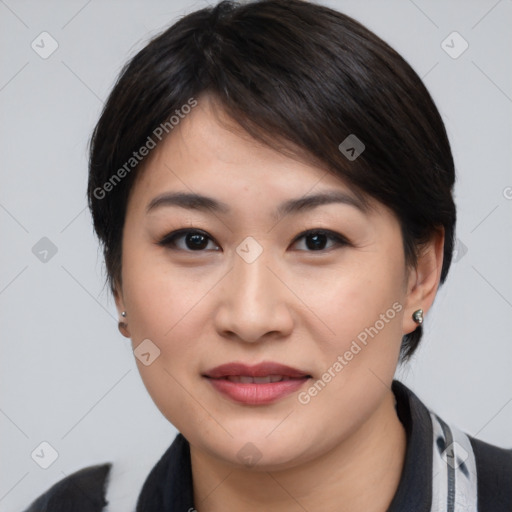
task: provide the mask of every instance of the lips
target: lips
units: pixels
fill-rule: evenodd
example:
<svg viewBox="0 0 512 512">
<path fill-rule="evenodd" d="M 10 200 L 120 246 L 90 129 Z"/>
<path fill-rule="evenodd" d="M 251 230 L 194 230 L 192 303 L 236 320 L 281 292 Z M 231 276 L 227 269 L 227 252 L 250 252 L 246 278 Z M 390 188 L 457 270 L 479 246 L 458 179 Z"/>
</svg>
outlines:
<svg viewBox="0 0 512 512">
<path fill-rule="evenodd" d="M 212 378 L 221 378 L 233 376 L 260 377 L 266 377 L 274 375 L 291 378 L 302 378 L 308 375 L 308 374 L 302 371 L 282 364 L 271 362 L 263 362 L 253 366 L 249 366 L 242 363 L 235 363 L 229 363 L 218 366 L 206 372 L 205 376 Z"/>
<path fill-rule="evenodd" d="M 260 405 L 272 403 L 299 389 L 311 376 L 305 372 L 282 364 L 271 362 L 265 362 L 252 366 L 234 362 L 218 366 L 208 371 L 203 375 L 218 392 L 237 402 L 252 405 Z"/>
<path fill-rule="evenodd" d="M 246 383 L 251 383 L 262 384 L 278 382 L 285 380 L 290 380 L 291 378 L 286 376 L 280 375 L 271 375 L 263 377 L 254 377 L 242 375 L 238 375 L 234 376 L 228 376 L 224 377 L 231 382 Z"/>
</svg>

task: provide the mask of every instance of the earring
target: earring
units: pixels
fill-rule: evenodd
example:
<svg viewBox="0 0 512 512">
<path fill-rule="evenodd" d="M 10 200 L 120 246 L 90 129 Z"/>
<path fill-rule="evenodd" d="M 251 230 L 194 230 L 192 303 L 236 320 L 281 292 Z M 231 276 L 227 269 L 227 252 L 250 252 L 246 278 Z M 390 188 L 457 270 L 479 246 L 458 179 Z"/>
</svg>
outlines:
<svg viewBox="0 0 512 512">
<path fill-rule="evenodd" d="M 412 315 L 413 320 L 419 325 L 421 325 L 423 322 L 423 310 L 421 309 L 417 309 Z"/>
<path fill-rule="evenodd" d="M 126 336 L 124 337 L 129 337 L 129 335 L 127 329 L 128 326 L 127 323 L 120 321 L 118 323 L 118 329 L 122 335 Z M 122 311 L 121 314 L 122 317 L 125 318 L 127 314 L 126 311 Z"/>
</svg>

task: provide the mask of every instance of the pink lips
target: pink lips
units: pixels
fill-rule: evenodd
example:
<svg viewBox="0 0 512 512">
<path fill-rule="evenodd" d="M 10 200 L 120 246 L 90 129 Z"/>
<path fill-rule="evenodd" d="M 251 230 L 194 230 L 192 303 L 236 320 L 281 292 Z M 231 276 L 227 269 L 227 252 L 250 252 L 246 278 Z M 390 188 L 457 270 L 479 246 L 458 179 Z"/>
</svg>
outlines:
<svg viewBox="0 0 512 512">
<path fill-rule="evenodd" d="M 299 389 L 310 377 L 306 373 L 288 366 L 271 362 L 263 362 L 254 366 L 250 366 L 240 363 L 230 363 L 219 366 L 207 371 L 204 375 L 216 390 L 229 397 L 234 401 L 250 405 L 262 405 L 271 403 Z"/>
</svg>

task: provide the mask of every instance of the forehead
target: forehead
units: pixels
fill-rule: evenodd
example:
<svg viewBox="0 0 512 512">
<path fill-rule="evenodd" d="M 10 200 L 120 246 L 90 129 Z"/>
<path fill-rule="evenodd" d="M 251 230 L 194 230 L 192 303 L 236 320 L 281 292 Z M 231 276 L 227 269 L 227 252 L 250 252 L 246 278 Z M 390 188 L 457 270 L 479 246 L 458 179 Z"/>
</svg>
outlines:
<svg viewBox="0 0 512 512">
<path fill-rule="evenodd" d="M 312 158 L 297 156 L 288 147 L 284 152 L 272 148 L 253 138 L 219 108 L 212 108 L 210 101 L 200 101 L 197 107 L 191 111 L 153 151 L 145 161 L 134 186 L 137 190 L 136 196 L 150 196 L 169 189 L 191 192 L 211 193 L 223 192 L 231 201 L 237 199 L 232 194 L 247 194 L 258 195 L 265 201 L 276 199 L 284 193 L 295 196 L 305 195 L 310 191 L 334 189 L 355 197 L 363 198 L 340 177 Z"/>
</svg>

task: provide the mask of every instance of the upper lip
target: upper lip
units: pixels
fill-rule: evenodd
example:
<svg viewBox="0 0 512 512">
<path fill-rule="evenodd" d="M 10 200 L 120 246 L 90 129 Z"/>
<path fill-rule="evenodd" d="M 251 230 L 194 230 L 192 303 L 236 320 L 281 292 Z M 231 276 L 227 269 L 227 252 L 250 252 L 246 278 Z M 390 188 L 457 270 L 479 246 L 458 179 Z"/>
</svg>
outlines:
<svg viewBox="0 0 512 512">
<path fill-rule="evenodd" d="M 235 362 L 231 362 L 216 367 L 209 370 L 202 375 L 212 378 L 221 378 L 229 376 L 238 376 L 265 377 L 271 375 L 278 375 L 293 378 L 298 378 L 309 377 L 309 375 L 305 372 L 289 366 L 274 362 L 264 362 L 251 366 L 243 363 Z"/>
</svg>

